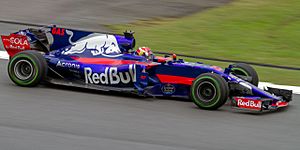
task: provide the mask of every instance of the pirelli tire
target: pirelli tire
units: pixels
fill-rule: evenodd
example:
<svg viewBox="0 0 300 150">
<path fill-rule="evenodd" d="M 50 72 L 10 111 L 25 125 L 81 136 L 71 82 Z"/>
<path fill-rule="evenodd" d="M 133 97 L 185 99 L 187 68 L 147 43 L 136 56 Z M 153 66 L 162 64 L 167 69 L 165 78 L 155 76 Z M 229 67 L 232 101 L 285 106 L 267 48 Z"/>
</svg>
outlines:
<svg viewBox="0 0 300 150">
<path fill-rule="evenodd" d="M 211 73 L 205 73 L 200 75 L 193 81 L 190 92 L 190 96 L 192 100 L 199 108 L 209 110 L 215 110 L 224 105 L 228 98 L 229 94 L 229 88 L 227 83 L 224 78 L 217 74 Z"/>
<path fill-rule="evenodd" d="M 252 79 L 250 80 L 245 80 L 248 82 L 256 86 L 258 86 L 259 80 L 258 74 L 257 73 L 253 67 L 247 64 L 243 63 L 237 63 L 232 65 L 235 66 L 231 69 L 231 73 L 236 74 L 234 75 L 240 76 L 238 75 L 249 77 Z"/>
<path fill-rule="evenodd" d="M 10 78 L 16 85 L 26 87 L 32 87 L 38 85 L 42 80 L 46 78 L 47 72 L 48 70 L 46 61 L 42 54 L 36 51 L 32 50 L 27 50 L 29 51 L 23 51 L 18 53 L 9 60 L 8 67 L 8 74 Z"/>
</svg>

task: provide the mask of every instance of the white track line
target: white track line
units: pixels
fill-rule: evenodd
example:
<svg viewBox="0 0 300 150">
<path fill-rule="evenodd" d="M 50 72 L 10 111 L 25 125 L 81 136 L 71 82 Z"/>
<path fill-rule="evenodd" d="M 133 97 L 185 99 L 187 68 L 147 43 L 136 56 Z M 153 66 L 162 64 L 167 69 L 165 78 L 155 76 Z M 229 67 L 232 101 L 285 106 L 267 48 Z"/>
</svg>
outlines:
<svg viewBox="0 0 300 150">
<path fill-rule="evenodd" d="M 9 56 L 6 51 L 0 51 L 0 59 L 8 59 L 9 57 Z"/>
<path fill-rule="evenodd" d="M 292 90 L 294 94 L 300 94 L 300 88 L 299 86 L 295 86 L 281 85 L 277 85 L 272 83 L 266 82 L 259 82 L 259 83 L 258 87 L 262 89 L 264 89 L 264 87 L 268 87 L 277 88 L 281 89 Z"/>
<path fill-rule="evenodd" d="M 259 82 L 259 86 L 258 87 L 262 89 L 264 89 L 264 87 L 270 87 L 284 89 L 291 90 L 294 91 L 292 92 L 296 94 L 300 94 L 300 87 L 298 86 L 294 86 L 282 85 L 278 85 L 267 82 Z M 9 56 L 6 51 L 0 51 L 0 59 L 8 59 L 9 57 Z"/>
</svg>

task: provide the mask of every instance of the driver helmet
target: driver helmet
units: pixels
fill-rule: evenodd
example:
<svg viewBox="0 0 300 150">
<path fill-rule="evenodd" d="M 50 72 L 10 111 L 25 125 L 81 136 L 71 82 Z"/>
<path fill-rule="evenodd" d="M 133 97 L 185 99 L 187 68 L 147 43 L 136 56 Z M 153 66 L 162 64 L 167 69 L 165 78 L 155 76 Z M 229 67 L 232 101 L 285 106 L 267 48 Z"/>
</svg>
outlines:
<svg viewBox="0 0 300 150">
<path fill-rule="evenodd" d="M 148 59 L 152 59 L 151 58 L 153 54 L 150 48 L 148 47 L 140 47 L 135 51 L 135 55 L 142 56 L 143 56 Z"/>
</svg>

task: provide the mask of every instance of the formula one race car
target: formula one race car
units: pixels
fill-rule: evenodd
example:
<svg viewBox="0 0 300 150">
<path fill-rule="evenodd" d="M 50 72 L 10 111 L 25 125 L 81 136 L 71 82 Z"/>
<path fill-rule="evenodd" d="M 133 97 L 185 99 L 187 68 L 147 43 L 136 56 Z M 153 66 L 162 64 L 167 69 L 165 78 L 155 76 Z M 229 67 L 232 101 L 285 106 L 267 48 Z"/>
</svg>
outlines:
<svg viewBox="0 0 300 150">
<path fill-rule="evenodd" d="M 212 110 L 217 109 L 223 105 L 229 99 L 233 107 L 239 109 L 255 111 L 274 110 L 278 108 L 287 106 L 292 99 L 292 91 L 285 90 L 281 89 L 269 88 L 262 90 L 257 87 L 259 79 L 255 70 L 250 66 L 243 63 L 233 64 L 223 70 L 221 67 L 206 65 L 199 62 L 195 63 L 190 62 L 186 62 L 182 59 L 177 59 L 175 53 L 171 56 L 160 57 L 153 54 L 150 48 L 144 47 L 134 50 L 135 44 L 135 39 L 132 31 L 127 31 L 120 35 L 76 30 L 51 26 L 39 29 L 28 28 L 6 36 L 2 36 L 3 44 L 10 57 L 8 68 L 8 73 L 11 80 L 17 85 L 25 87 L 30 87 L 35 86 L 43 81 L 55 84 L 95 89 L 109 91 L 115 91 L 135 93 L 139 95 L 148 96 L 186 97 L 192 100 L 199 108 Z"/>
</svg>

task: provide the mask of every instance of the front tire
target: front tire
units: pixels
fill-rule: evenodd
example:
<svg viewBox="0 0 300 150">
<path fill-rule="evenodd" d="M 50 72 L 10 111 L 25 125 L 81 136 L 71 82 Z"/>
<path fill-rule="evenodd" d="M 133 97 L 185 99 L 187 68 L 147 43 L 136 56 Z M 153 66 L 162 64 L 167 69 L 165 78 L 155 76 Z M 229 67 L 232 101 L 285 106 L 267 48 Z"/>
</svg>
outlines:
<svg viewBox="0 0 300 150">
<path fill-rule="evenodd" d="M 238 64 L 233 64 L 234 67 L 231 69 L 231 73 L 233 73 L 235 75 L 240 76 L 251 77 L 251 80 L 250 81 L 246 80 L 248 82 L 256 86 L 258 86 L 259 80 L 258 74 L 257 73 L 253 67 L 247 64 L 243 63 L 236 63 Z"/>
<path fill-rule="evenodd" d="M 30 87 L 36 86 L 38 84 L 46 77 L 47 71 L 47 63 L 43 56 L 39 52 L 35 51 L 22 51 L 11 58 L 8 64 L 8 74 L 10 78 L 15 84 L 19 86 Z"/>
<path fill-rule="evenodd" d="M 190 93 L 191 98 L 193 101 L 199 108 L 209 110 L 215 110 L 224 105 L 228 98 L 229 92 L 228 84 L 227 83 L 224 78 L 217 74 L 211 73 L 204 73 L 197 77 L 193 82 Z"/>
</svg>

